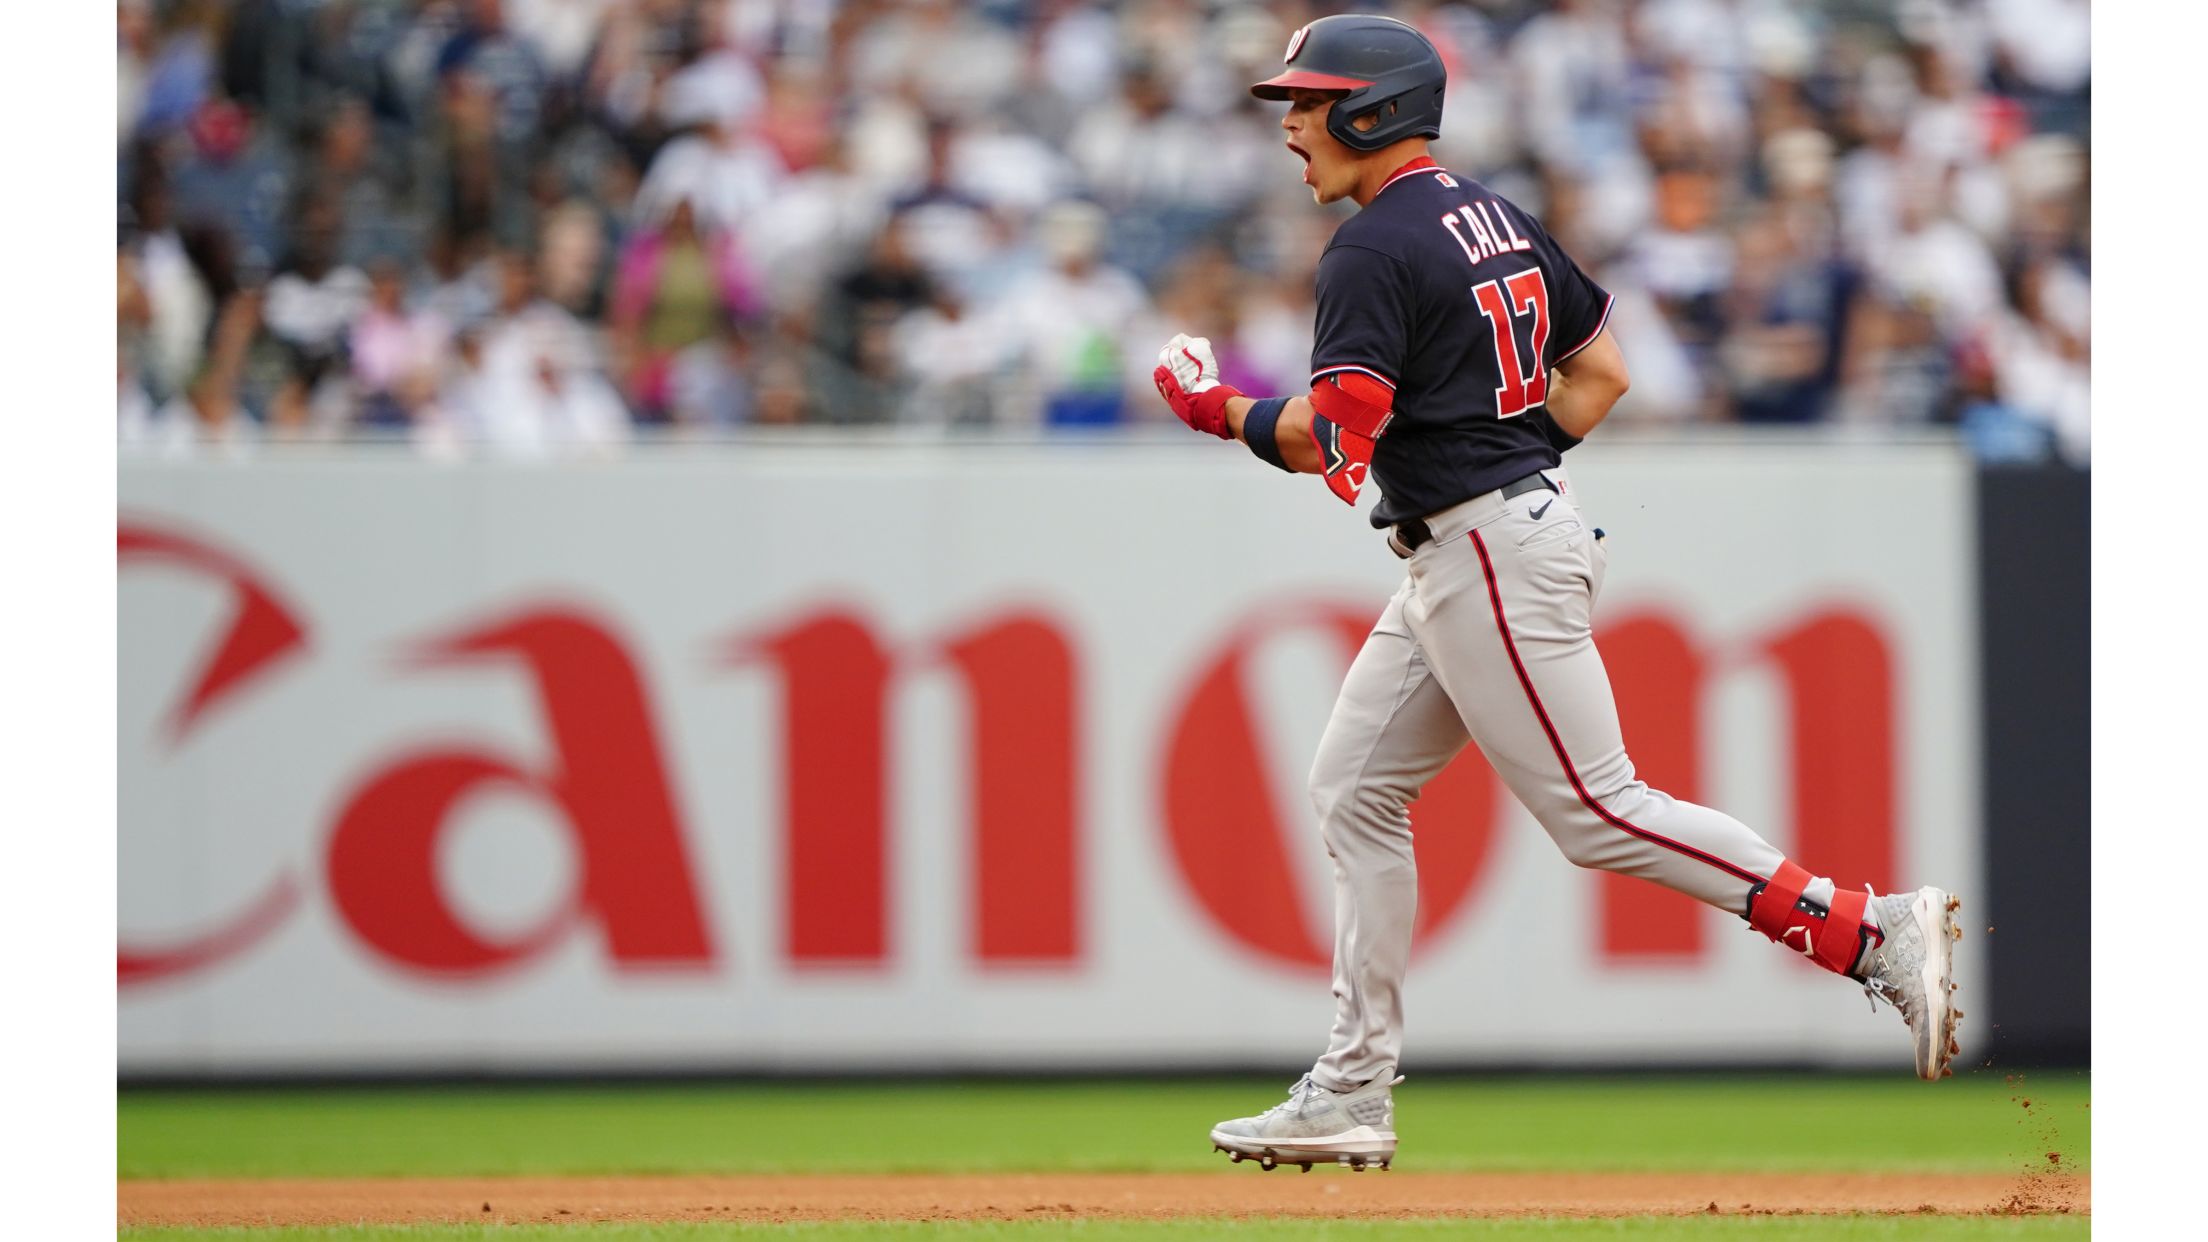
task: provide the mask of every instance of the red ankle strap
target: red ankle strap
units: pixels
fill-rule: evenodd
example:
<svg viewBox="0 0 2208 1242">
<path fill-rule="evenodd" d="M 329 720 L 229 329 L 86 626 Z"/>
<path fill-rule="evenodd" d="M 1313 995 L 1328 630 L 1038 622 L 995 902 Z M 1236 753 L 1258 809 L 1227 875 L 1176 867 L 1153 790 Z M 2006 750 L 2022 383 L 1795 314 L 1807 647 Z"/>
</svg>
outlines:
<svg viewBox="0 0 2208 1242">
<path fill-rule="evenodd" d="M 1806 888 L 1813 878 L 1807 871 L 1790 861 L 1782 861 L 1770 879 L 1752 892 L 1748 915 L 1751 926 L 1774 941 L 1780 941 L 1788 928 L 1796 924 L 1795 915 Z M 1800 948 L 1806 952 L 1810 946 L 1805 943 Z"/>
<path fill-rule="evenodd" d="M 1750 925 L 1770 939 L 1809 958 L 1834 973 L 1849 974 L 1862 951 L 1867 931 L 1865 920 L 1869 895 L 1865 891 L 1836 889 L 1829 909 L 1804 901 L 1803 892 L 1814 877 L 1791 861 L 1782 862 L 1771 878 L 1752 890 L 1747 917 Z"/>
</svg>

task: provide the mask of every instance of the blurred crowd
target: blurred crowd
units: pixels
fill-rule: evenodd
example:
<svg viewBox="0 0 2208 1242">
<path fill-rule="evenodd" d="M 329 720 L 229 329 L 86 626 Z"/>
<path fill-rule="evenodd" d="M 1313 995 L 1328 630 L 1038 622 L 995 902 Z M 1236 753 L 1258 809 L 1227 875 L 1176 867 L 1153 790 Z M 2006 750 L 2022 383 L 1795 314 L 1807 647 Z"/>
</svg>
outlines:
<svg viewBox="0 0 2208 1242">
<path fill-rule="evenodd" d="M 1292 30 L 1334 8 L 1221 0 L 366 0 L 124 0 L 118 6 L 118 367 L 121 440 L 159 453 L 382 432 L 438 453 L 599 451 L 656 430 L 683 435 L 756 424 L 1109 425 L 1170 418 L 1147 379 L 1159 343 L 1181 330 L 1213 338 L 1227 379 L 1252 392 L 1306 388 L 1315 261 L 1348 204 L 1315 208 L 1277 129 L 1281 107 L 1249 98 L 1246 85 L 1274 72 Z M 2089 427 L 2089 17 L 2087 0 L 1466 0 L 1357 7 L 1409 20 L 1441 48 L 1450 76 L 1440 161 L 1528 207 L 1618 300 L 1612 323 L 1634 373 L 1616 422 L 1959 424 L 1985 456 L 2086 458 Z"/>
</svg>

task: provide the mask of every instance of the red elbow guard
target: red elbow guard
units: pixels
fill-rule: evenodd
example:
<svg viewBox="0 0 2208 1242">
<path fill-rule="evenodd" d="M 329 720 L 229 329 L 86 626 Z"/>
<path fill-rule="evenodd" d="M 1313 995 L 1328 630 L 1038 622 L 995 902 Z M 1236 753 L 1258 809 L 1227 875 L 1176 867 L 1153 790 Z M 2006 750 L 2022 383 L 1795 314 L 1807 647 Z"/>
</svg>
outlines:
<svg viewBox="0 0 2208 1242">
<path fill-rule="evenodd" d="M 1355 505 L 1368 471 L 1374 448 L 1374 440 L 1336 424 L 1323 415 L 1314 414 L 1311 424 L 1311 436 L 1320 458 L 1322 476 L 1330 490 L 1347 504 Z"/>
<path fill-rule="evenodd" d="M 1367 474 L 1377 440 L 1392 418 L 1392 391 L 1384 382 L 1361 372 L 1343 371 L 1331 373 L 1314 386 L 1309 399 L 1314 411 L 1311 430 L 1327 485 L 1344 503 L 1355 504 Z"/>
<path fill-rule="evenodd" d="M 1358 371 L 1338 371 L 1327 376 L 1314 386 L 1309 399 L 1314 410 L 1341 428 L 1374 441 L 1383 434 L 1392 416 L 1393 391 L 1382 381 Z"/>
</svg>

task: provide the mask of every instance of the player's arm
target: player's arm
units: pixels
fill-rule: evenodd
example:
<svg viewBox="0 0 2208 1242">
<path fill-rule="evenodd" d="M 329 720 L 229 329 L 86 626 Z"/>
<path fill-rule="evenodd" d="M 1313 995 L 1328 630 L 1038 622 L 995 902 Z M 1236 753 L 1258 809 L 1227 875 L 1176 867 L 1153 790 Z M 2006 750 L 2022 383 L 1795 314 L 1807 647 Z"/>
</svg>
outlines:
<svg viewBox="0 0 2208 1242">
<path fill-rule="evenodd" d="M 1547 396 L 1547 413 L 1555 426 L 1575 442 L 1583 438 L 1599 425 L 1630 386 L 1624 355 L 1605 328 L 1590 343 L 1559 363 L 1551 372 Z"/>
<path fill-rule="evenodd" d="M 1320 377 L 1308 395 L 1280 398 L 1252 398 L 1221 382 L 1208 340 L 1179 334 L 1166 344 L 1152 376 L 1160 393 L 1181 420 L 1195 430 L 1245 443 L 1257 457 L 1285 471 L 1320 475 L 1338 497 L 1354 505 L 1371 458 L 1374 443 L 1392 417 L 1393 388 L 1361 368 L 1339 368 Z"/>
<path fill-rule="evenodd" d="M 1575 446 L 1601 422 L 1629 385 L 1623 354 L 1607 327 L 1616 299 L 1591 278 L 1536 219 L 1512 205 L 1500 205 L 1533 242 L 1534 255 L 1544 274 L 1551 320 L 1548 385 L 1544 407 L 1528 417 L 1559 454 Z"/>
<path fill-rule="evenodd" d="M 1319 474 L 1324 472 L 1323 460 L 1313 432 L 1314 410 L 1308 397 L 1294 397 L 1288 399 L 1271 425 L 1275 450 L 1285 468 L 1293 472 Z M 1247 416 L 1259 401 L 1244 395 L 1228 398 L 1225 407 L 1225 424 L 1232 438 L 1248 443 L 1245 425 Z"/>
</svg>

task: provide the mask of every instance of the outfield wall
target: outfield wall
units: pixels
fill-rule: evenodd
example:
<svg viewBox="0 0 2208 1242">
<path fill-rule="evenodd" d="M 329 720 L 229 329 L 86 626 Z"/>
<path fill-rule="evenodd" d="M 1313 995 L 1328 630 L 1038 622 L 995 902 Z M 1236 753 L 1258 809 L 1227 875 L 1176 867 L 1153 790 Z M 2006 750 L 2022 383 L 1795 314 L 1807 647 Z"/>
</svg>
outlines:
<svg viewBox="0 0 2208 1242">
<path fill-rule="evenodd" d="M 124 462 L 120 476 L 120 884 L 118 1060 L 124 1074 L 687 1070 L 911 1070 L 1298 1064 L 1320 1049 L 1328 1022 L 1329 883 L 1300 782 L 1353 646 L 1402 574 L 1373 531 L 1313 484 L 1183 445 L 753 446 L 578 464 L 436 466 L 359 450 L 226 465 Z M 1970 462 L 1954 445 L 1623 444 L 1573 454 L 1572 486 L 1612 549 L 1599 629 L 1641 773 L 1664 788 L 1726 808 L 1848 884 L 1982 886 L 1973 493 Z M 1569 865 L 1471 753 L 1419 803 L 1422 940 L 1407 995 L 1415 1063 L 1893 1063 L 1907 1055 L 1897 1019 L 1714 910 Z M 1967 1056 L 1999 1017 L 1976 936 L 1962 942 Z"/>
</svg>

